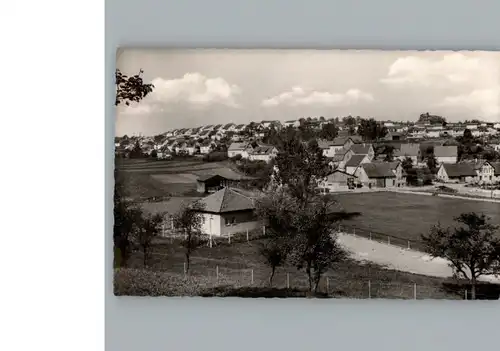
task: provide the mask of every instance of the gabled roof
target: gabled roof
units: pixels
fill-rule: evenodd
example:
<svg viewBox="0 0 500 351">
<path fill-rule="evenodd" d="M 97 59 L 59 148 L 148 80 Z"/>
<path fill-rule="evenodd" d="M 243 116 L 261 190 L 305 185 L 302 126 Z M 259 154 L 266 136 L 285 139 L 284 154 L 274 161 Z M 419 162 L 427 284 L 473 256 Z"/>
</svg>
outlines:
<svg viewBox="0 0 500 351">
<path fill-rule="evenodd" d="M 457 157 L 458 155 L 458 150 L 457 146 L 452 145 L 454 146 L 435 146 L 434 149 L 434 156 L 437 157 Z"/>
<path fill-rule="evenodd" d="M 340 146 L 345 145 L 345 144 L 350 137 L 338 137 L 336 138 L 330 142 L 332 146 Z"/>
<path fill-rule="evenodd" d="M 215 193 L 202 199 L 200 201 L 204 206 L 204 212 L 223 213 L 238 211 L 249 210 L 253 210 L 255 207 L 252 198 L 245 196 L 238 192 L 233 189 L 228 188 L 224 188 Z"/>
<path fill-rule="evenodd" d="M 244 142 L 234 142 L 229 146 L 228 151 L 242 150 L 246 149 L 249 145 L 248 143 Z"/>
<path fill-rule="evenodd" d="M 442 166 L 445 170 L 448 177 L 457 177 L 476 176 L 476 173 L 472 164 L 470 163 L 447 164 L 444 163 L 443 162 Z"/>
<path fill-rule="evenodd" d="M 229 123 L 227 124 L 222 128 L 225 130 L 229 129 L 231 126 L 235 126 L 235 124 L 233 123 Z"/>
<path fill-rule="evenodd" d="M 260 155 L 269 154 L 273 153 L 271 152 L 276 149 L 274 146 L 257 146 L 252 152 L 253 155 L 258 154 Z"/>
<path fill-rule="evenodd" d="M 495 176 L 499 176 L 500 174 L 500 162 L 490 162 L 490 163 L 494 169 L 494 172 Z"/>
<path fill-rule="evenodd" d="M 369 153 L 370 147 L 373 145 L 369 144 L 353 144 L 350 149 L 356 155 L 366 155 Z"/>
<path fill-rule="evenodd" d="M 347 161 L 345 166 L 348 167 L 358 167 L 366 156 L 367 155 L 361 154 L 355 154 Z"/>
<path fill-rule="evenodd" d="M 399 157 L 397 156 L 402 156 L 415 157 L 419 155 L 420 149 L 420 145 L 415 143 L 412 143 L 408 144 L 401 144 L 400 149 L 395 150 L 394 152 L 394 156 Z"/>
<path fill-rule="evenodd" d="M 392 172 L 399 163 L 395 162 L 382 162 L 380 163 L 367 163 L 360 165 L 364 170 L 369 178 L 392 178 L 396 175 Z"/>
</svg>

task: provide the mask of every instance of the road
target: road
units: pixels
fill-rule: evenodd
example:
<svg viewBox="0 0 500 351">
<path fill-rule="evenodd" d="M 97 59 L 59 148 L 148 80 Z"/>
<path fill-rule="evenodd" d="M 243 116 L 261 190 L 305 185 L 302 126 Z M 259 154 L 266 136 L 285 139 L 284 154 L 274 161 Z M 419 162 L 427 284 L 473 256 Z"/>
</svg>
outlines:
<svg viewBox="0 0 500 351">
<path fill-rule="evenodd" d="M 452 277 L 452 270 L 449 266 L 446 260 L 438 258 L 433 259 L 428 255 L 418 251 L 405 249 L 371 240 L 367 238 L 360 237 L 349 234 L 340 233 L 338 236 L 339 243 L 351 252 L 353 258 L 362 261 L 370 261 L 387 267 L 393 269 L 412 273 L 438 277 Z M 500 279 L 492 276 L 483 276 L 478 280 L 500 283 Z"/>
</svg>

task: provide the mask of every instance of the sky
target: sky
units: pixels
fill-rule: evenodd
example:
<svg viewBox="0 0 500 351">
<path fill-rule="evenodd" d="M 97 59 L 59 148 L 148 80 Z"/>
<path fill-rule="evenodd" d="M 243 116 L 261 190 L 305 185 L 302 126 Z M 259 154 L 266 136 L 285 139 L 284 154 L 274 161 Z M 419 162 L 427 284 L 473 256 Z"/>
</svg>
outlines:
<svg viewBox="0 0 500 351">
<path fill-rule="evenodd" d="M 122 49 L 117 54 L 117 68 L 127 75 L 135 75 L 142 69 L 144 82 L 154 83 L 154 90 L 140 102 L 129 106 L 117 106 L 116 111 L 116 135 L 156 135 L 172 129 L 233 122 L 238 124 L 266 120 L 294 120 L 303 117 L 340 117 L 349 115 L 380 120 L 416 121 L 420 114 L 427 112 L 444 116 L 450 122 L 468 119 L 479 119 L 493 122 L 500 121 L 500 52 L 460 51 L 365 51 L 343 50 L 253 50 L 193 49 L 189 50 L 155 49 Z"/>
</svg>

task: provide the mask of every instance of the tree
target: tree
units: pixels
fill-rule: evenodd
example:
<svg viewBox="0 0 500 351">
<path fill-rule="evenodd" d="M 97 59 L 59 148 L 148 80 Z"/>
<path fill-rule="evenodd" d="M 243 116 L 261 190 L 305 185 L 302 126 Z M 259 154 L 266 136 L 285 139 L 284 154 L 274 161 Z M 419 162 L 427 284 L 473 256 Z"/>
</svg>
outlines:
<svg viewBox="0 0 500 351">
<path fill-rule="evenodd" d="M 182 241 L 182 245 L 185 249 L 186 269 L 186 274 L 189 274 L 190 262 L 190 258 L 193 251 L 194 251 L 205 242 L 202 237 L 201 227 L 204 220 L 203 214 L 199 212 L 204 210 L 204 204 L 199 201 L 196 201 L 189 204 L 183 203 L 177 213 L 173 214 L 173 219 L 174 227 L 180 230 L 184 236 L 184 240 Z"/>
<path fill-rule="evenodd" d="M 152 150 L 150 156 L 153 158 L 157 158 L 158 154 L 157 150 Z"/>
<path fill-rule="evenodd" d="M 141 147 L 139 140 L 136 140 L 133 148 L 130 152 L 129 157 L 132 158 L 140 158 L 144 157 L 144 154 Z"/>
<path fill-rule="evenodd" d="M 387 133 L 387 128 L 380 123 L 371 118 L 372 119 L 361 119 L 360 124 L 358 127 L 358 134 L 365 140 L 377 140 L 383 138 Z"/>
<path fill-rule="evenodd" d="M 261 255 L 264 257 L 266 264 L 270 266 L 271 272 L 269 279 L 269 284 L 272 288 L 273 279 L 275 272 L 276 268 L 279 267 L 285 263 L 286 257 L 287 252 L 284 246 L 276 240 L 271 240 L 261 246 L 260 251 Z"/>
<path fill-rule="evenodd" d="M 454 270 L 454 275 L 461 278 L 468 279 L 471 285 L 471 298 L 476 300 L 476 291 L 477 279 L 481 276 L 491 274 L 496 275 L 500 273 L 500 239 L 494 234 L 499 228 L 489 223 L 490 219 L 483 214 L 472 213 L 463 213 L 454 219 L 460 225 L 454 228 L 442 228 L 439 224 L 432 228 L 429 235 L 423 235 L 422 239 L 426 247 L 427 252 L 434 257 L 438 257 L 447 259 Z"/>
<path fill-rule="evenodd" d="M 465 129 L 463 133 L 463 141 L 466 143 L 472 141 L 473 137 L 472 132 L 470 129 Z"/>
<path fill-rule="evenodd" d="M 143 252 L 143 264 L 146 268 L 150 255 L 150 248 L 151 248 L 153 239 L 160 233 L 161 228 L 161 224 L 164 219 L 164 214 L 159 213 L 157 214 L 143 214 L 142 211 L 137 211 L 137 216 L 134 222 L 134 238 L 137 243 L 141 248 Z"/>
<path fill-rule="evenodd" d="M 338 133 L 338 129 L 334 123 L 325 123 L 324 125 L 323 123 L 321 130 L 319 134 L 320 138 L 328 140 L 332 140 L 336 137 Z"/>
<path fill-rule="evenodd" d="M 115 106 L 117 106 L 124 102 L 127 106 L 134 102 L 139 102 L 150 93 L 153 91 L 154 85 L 152 84 L 145 84 L 141 76 L 143 74 L 143 70 L 141 69 L 138 74 L 130 77 L 124 74 L 118 69 L 116 69 L 115 74 L 116 93 Z"/>
<path fill-rule="evenodd" d="M 435 173 L 438 166 L 438 162 L 434 154 L 432 154 L 428 156 L 427 161 L 427 165 L 429 169 L 433 173 Z"/>
<path fill-rule="evenodd" d="M 436 115 L 432 115 L 428 112 L 425 113 L 420 115 L 418 121 L 419 122 L 424 122 L 432 124 L 439 124 L 443 125 L 443 123 L 446 123 L 446 119 L 444 117 Z"/>
<path fill-rule="evenodd" d="M 405 157 L 405 158 L 402 163 L 402 167 L 406 172 L 411 169 L 413 168 L 413 160 L 409 157 Z"/>
</svg>

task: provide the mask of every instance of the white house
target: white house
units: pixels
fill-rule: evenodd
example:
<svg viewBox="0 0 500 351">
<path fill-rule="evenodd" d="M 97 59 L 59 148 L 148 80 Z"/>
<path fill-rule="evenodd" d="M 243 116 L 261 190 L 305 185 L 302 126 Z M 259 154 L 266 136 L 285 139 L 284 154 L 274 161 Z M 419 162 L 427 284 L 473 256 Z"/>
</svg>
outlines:
<svg viewBox="0 0 500 351">
<path fill-rule="evenodd" d="M 203 218 L 201 229 L 204 234 L 217 237 L 231 235 L 261 228 L 261 223 L 256 217 L 254 211 L 254 201 L 251 197 L 244 195 L 236 189 L 226 187 L 200 200 L 203 205 L 203 210 L 199 211 Z"/>
<path fill-rule="evenodd" d="M 319 186 L 320 191 L 325 192 L 330 192 L 345 191 L 350 189 L 357 181 L 357 177 L 341 170 L 335 170 L 327 176 L 323 181 L 319 182 Z"/>
<path fill-rule="evenodd" d="M 228 157 L 230 158 L 234 157 L 240 154 L 242 158 L 247 159 L 249 158 L 249 154 L 253 149 L 253 148 L 249 143 L 243 142 L 235 142 L 231 143 L 228 149 Z"/>
<path fill-rule="evenodd" d="M 264 161 L 268 163 L 277 156 L 278 152 L 277 148 L 273 146 L 269 146 L 267 145 L 265 146 L 259 146 L 255 148 L 251 151 L 248 153 L 250 161 Z"/>
<path fill-rule="evenodd" d="M 355 173 L 361 183 L 370 188 L 377 188 L 400 187 L 406 185 L 406 178 L 404 175 L 401 162 L 397 161 L 392 162 L 387 162 L 365 163 L 358 167 Z"/>
<path fill-rule="evenodd" d="M 215 147 L 215 143 L 209 139 L 207 139 L 203 141 L 200 146 L 200 153 L 203 154 L 207 154 L 211 152 Z"/>
<path fill-rule="evenodd" d="M 442 163 L 439 167 L 436 178 L 446 183 L 474 183 L 477 178 L 477 174 L 472 165 L 473 164 L 467 163 L 452 164 L 448 163 Z"/>
<path fill-rule="evenodd" d="M 285 121 L 284 124 L 285 127 L 292 127 L 296 128 L 300 126 L 300 122 L 297 120 L 288 120 L 290 121 Z"/>
<path fill-rule="evenodd" d="M 345 171 L 347 174 L 354 175 L 356 171 L 362 164 L 368 163 L 372 162 L 368 154 L 362 155 L 363 154 L 359 155 L 352 155 L 349 160 L 345 163 Z"/>
<path fill-rule="evenodd" d="M 453 164 L 457 163 L 458 153 L 458 149 L 456 145 L 450 145 L 448 146 L 435 146 L 434 149 L 434 155 L 438 163 L 446 163 Z"/>
</svg>

